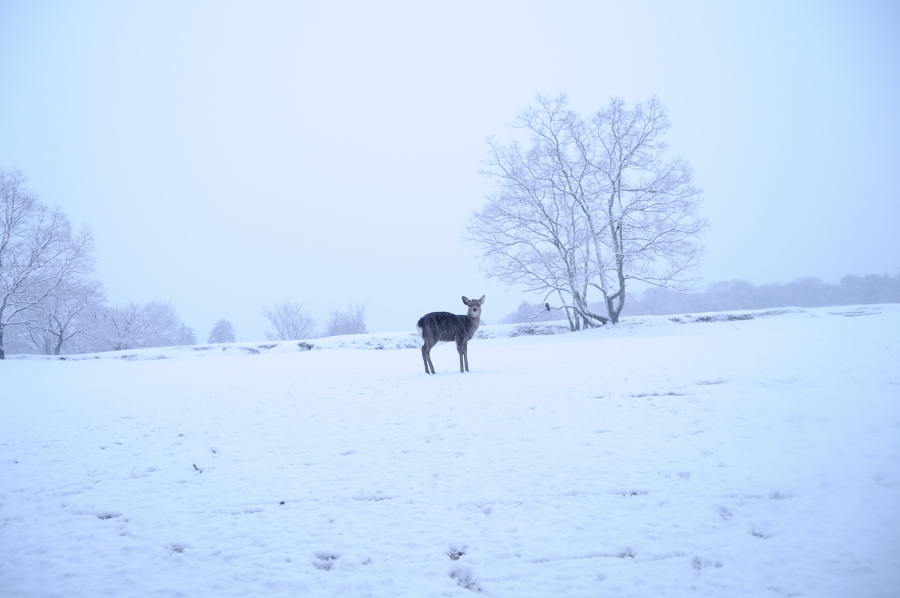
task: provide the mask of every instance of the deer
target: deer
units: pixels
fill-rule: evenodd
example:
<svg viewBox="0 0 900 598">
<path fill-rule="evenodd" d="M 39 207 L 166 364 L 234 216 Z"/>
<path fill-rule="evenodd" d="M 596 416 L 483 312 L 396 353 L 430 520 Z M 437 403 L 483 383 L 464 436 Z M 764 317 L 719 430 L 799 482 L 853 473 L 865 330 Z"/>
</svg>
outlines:
<svg viewBox="0 0 900 598">
<path fill-rule="evenodd" d="M 430 351 L 439 342 L 448 342 L 455 341 L 460 361 L 460 373 L 469 372 L 467 353 L 467 343 L 475 334 L 480 325 L 481 307 L 485 300 L 485 296 L 471 300 L 463 296 L 462 301 L 468 308 L 467 315 L 458 315 L 447 312 L 435 312 L 429 313 L 419 319 L 417 323 L 417 329 L 425 344 L 421 348 L 426 374 L 436 374 L 430 356 Z"/>
</svg>

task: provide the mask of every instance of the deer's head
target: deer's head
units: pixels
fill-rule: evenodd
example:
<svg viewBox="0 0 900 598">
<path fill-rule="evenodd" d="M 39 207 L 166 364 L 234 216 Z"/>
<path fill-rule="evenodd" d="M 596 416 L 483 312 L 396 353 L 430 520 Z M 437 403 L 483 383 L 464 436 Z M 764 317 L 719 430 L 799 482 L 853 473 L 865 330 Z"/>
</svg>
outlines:
<svg viewBox="0 0 900 598">
<path fill-rule="evenodd" d="M 476 319 L 480 318 L 481 312 L 481 305 L 484 303 L 485 297 L 484 295 L 479 299 L 471 299 L 471 300 L 464 296 L 462 298 L 463 303 L 468 306 L 468 317 Z"/>
</svg>

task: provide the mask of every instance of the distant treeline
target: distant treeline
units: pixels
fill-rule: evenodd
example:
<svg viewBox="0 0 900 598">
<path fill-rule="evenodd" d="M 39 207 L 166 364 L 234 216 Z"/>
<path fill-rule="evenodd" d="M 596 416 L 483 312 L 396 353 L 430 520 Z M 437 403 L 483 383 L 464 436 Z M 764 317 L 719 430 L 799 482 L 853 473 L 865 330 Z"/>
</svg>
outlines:
<svg viewBox="0 0 900 598">
<path fill-rule="evenodd" d="M 846 276 L 837 284 L 829 284 L 815 278 L 802 278 L 790 283 L 755 286 L 746 281 L 738 280 L 712 283 L 702 292 L 680 292 L 662 288 L 650 288 L 639 294 L 628 294 L 622 316 L 680 314 L 684 313 L 763 309 L 778 307 L 811 307 L 887 303 L 900 303 L 900 275 L 893 277 L 886 275 Z M 544 306 L 523 301 L 518 310 L 508 315 L 502 323 L 564 319 L 565 315 L 562 310 L 542 311 Z M 592 304 L 592 310 L 602 314 L 602 304 Z M 551 300 L 550 307 L 558 307 Z"/>
</svg>

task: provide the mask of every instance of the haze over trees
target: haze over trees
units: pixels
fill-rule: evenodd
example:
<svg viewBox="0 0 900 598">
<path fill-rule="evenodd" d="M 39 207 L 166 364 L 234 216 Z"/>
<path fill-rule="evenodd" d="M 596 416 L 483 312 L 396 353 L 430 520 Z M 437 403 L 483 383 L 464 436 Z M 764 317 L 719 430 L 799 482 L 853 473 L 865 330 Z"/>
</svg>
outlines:
<svg viewBox="0 0 900 598">
<path fill-rule="evenodd" d="M 95 280 L 74 278 L 61 287 L 59 293 L 49 296 L 28 314 L 31 316 L 23 321 L 24 326 L 20 329 L 17 338 L 23 340 L 41 354 L 52 355 L 59 355 L 66 343 L 69 350 L 80 340 L 84 341 L 97 333 L 93 326 L 92 315 L 103 309 L 104 298 L 102 284 Z"/>
<path fill-rule="evenodd" d="M 700 190 L 693 186 L 692 170 L 685 160 L 667 157 L 664 137 L 671 126 L 664 107 L 656 96 L 628 108 L 620 98 L 612 98 L 606 107 L 585 118 L 569 109 L 565 94 L 552 98 L 538 95 L 534 104 L 519 112 L 512 126 L 530 135 L 527 148 L 515 140 L 505 146 L 490 138 L 483 173 L 497 182 L 497 191 L 487 198 L 486 206 L 474 214 L 464 235 L 481 249 L 484 272 L 511 285 L 522 285 L 527 290 L 557 296 L 566 308 L 572 330 L 618 321 L 626 301 L 626 285 L 632 280 L 660 287 L 687 289 L 696 281 L 691 274 L 703 251 L 694 241 L 707 225 L 697 214 Z M 602 310 L 592 306 L 588 296 L 592 290 L 600 294 Z"/>
<path fill-rule="evenodd" d="M 82 293 L 92 295 L 99 292 L 97 285 L 89 279 L 94 267 L 93 237 L 86 227 L 74 231 L 68 217 L 58 208 L 49 206 L 40 201 L 38 194 L 25 188 L 26 178 L 19 170 L 0 170 L 0 359 L 5 358 L 7 338 L 12 328 L 25 328 L 30 339 L 45 351 L 58 353 L 62 343 L 73 335 L 72 320 L 91 301 L 88 296 L 76 297 Z"/>
<path fill-rule="evenodd" d="M 624 316 L 681 314 L 735 310 L 746 310 L 788 307 L 816 307 L 886 303 L 900 303 L 900 273 L 895 276 L 873 274 L 863 277 L 848 275 L 842 278 L 838 284 L 829 284 L 815 278 L 802 278 L 787 284 L 772 284 L 756 286 L 743 280 L 723 281 L 709 284 L 703 292 L 682 292 L 659 288 L 650 288 L 641 293 L 630 295 L 623 311 Z M 524 300 L 515 312 L 509 314 L 500 322 L 509 323 L 558 320 L 561 316 L 559 311 L 548 311 L 544 303 L 531 304 Z"/>
<path fill-rule="evenodd" d="M 153 301 L 145 304 L 133 302 L 124 305 L 104 306 L 91 314 L 93 325 L 88 344 L 94 351 L 111 350 L 115 351 L 127 349 L 197 344 L 196 335 L 193 330 L 182 323 L 171 304 L 167 302 Z"/>
<path fill-rule="evenodd" d="M 56 356 L 64 352 L 81 352 L 197 343 L 195 333 L 180 321 L 171 305 L 163 302 L 132 303 L 122 306 L 107 306 L 101 282 L 93 278 L 95 261 L 93 238 L 88 227 L 74 229 L 65 213 L 42 202 L 38 194 L 26 187 L 27 178 L 21 171 L 0 169 L 0 360 L 10 352 L 35 352 Z"/>
<path fill-rule="evenodd" d="M 104 302 L 95 303 L 75 316 L 70 322 L 67 335 L 58 346 L 49 341 L 59 342 L 60 336 L 31 325 L 14 327 L 10 346 L 15 353 L 35 353 L 53 355 L 113 351 L 133 349 L 198 344 L 195 331 L 183 323 L 171 303 L 159 301 L 152 301 L 147 303 L 131 302 L 125 304 L 111 305 Z M 46 319 L 52 315 L 42 305 L 36 311 Z M 72 302 L 80 299 L 76 296 L 72 296 Z"/>
<path fill-rule="evenodd" d="M 309 339 L 321 336 L 325 337 L 352 334 L 362 334 L 367 332 L 366 321 L 366 306 L 358 304 L 348 304 L 346 311 L 332 308 L 327 319 L 321 329 L 318 322 L 309 310 L 305 310 L 301 304 L 288 300 L 278 304 L 266 307 L 262 311 L 262 315 L 267 318 L 273 329 L 264 331 L 267 339 L 276 341 Z"/>
<path fill-rule="evenodd" d="M 663 289 L 652 288 L 646 290 L 630 304 L 628 315 L 662 315 L 666 314 L 785 307 L 815 307 L 885 303 L 900 303 L 900 275 L 892 277 L 886 274 L 861 277 L 853 275 L 844 276 L 838 284 L 829 284 L 815 278 L 802 278 L 787 284 L 775 284 L 755 286 L 746 281 L 737 280 L 717 282 L 709 285 L 703 293 L 681 293 Z"/>
<path fill-rule="evenodd" d="M 262 315 L 267 319 L 274 330 L 266 330 L 265 334 L 268 340 L 282 341 L 287 340 L 298 340 L 311 338 L 315 335 L 317 324 L 310 311 L 304 309 L 302 305 L 285 299 L 282 303 L 263 308 Z"/>
<path fill-rule="evenodd" d="M 196 332 L 182 322 L 171 304 L 163 301 L 135 302 L 113 305 L 107 303 L 102 283 L 93 278 L 95 260 L 93 238 L 87 226 L 75 231 L 65 213 L 42 202 L 37 194 L 26 187 L 27 178 L 20 171 L 0 169 L 0 360 L 10 352 L 54 355 L 197 344 Z M 291 340 L 366 332 L 366 305 L 349 304 L 346 310 L 332 309 L 322 329 L 316 319 L 301 304 L 287 301 L 262 309 L 273 329 L 265 332 L 269 340 Z M 236 342 L 236 335 L 230 322 L 221 318 L 210 331 L 208 343 Z"/>
<path fill-rule="evenodd" d="M 207 339 L 207 343 L 212 344 L 236 342 L 236 336 L 232 324 L 225 319 L 221 319 L 216 322 Z"/>
<path fill-rule="evenodd" d="M 327 337 L 334 336 L 354 334 L 363 334 L 367 332 L 366 323 L 366 306 L 357 304 L 356 305 L 350 304 L 344 312 L 333 308 L 330 312 L 329 317 L 323 329 L 323 336 Z"/>
</svg>

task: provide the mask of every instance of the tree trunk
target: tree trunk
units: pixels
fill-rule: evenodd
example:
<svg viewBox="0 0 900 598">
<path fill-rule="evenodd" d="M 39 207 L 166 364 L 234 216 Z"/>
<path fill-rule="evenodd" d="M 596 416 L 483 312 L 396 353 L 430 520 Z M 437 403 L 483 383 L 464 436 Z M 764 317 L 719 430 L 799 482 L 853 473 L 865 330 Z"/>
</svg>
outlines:
<svg viewBox="0 0 900 598">
<path fill-rule="evenodd" d="M 570 332 L 576 332 L 574 324 L 570 315 L 569 308 L 565 307 L 565 311 L 570 328 Z M 561 291 L 557 291 L 562 305 L 565 306 L 565 302 Z"/>
<path fill-rule="evenodd" d="M 55 345 L 52 351 L 52 355 L 58 356 L 60 353 L 61 347 L 64 341 L 63 334 L 61 333 L 57 335 L 57 337 Z"/>
<path fill-rule="evenodd" d="M 614 323 L 618 323 L 620 314 L 624 306 L 625 300 L 625 293 L 626 281 L 624 273 L 624 260 L 620 258 L 617 258 L 617 271 L 619 283 L 619 289 L 617 293 L 618 297 L 618 306 L 614 307 L 611 301 L 609 306 L 610 310 L 610 316 Z M 623 245 L 620 236 L 619 241 L 621 247 Z"/>
</svg>

